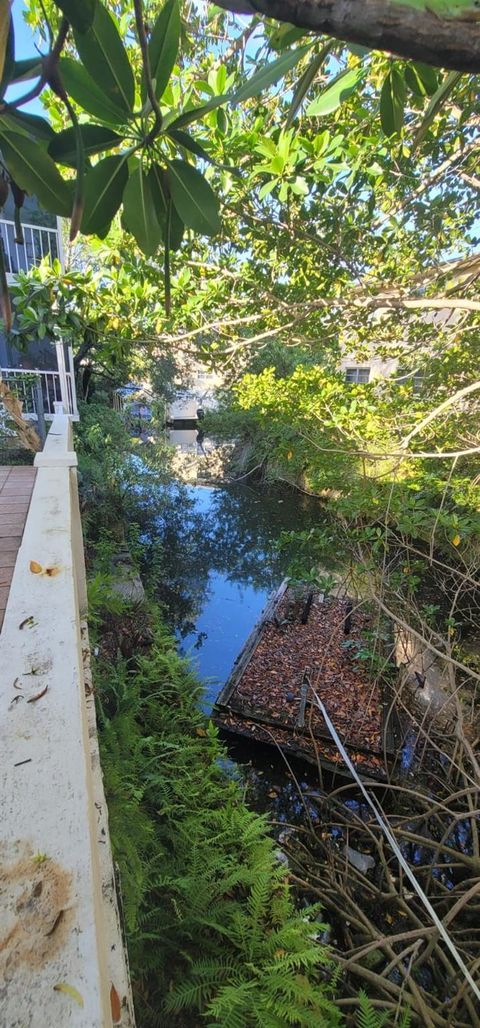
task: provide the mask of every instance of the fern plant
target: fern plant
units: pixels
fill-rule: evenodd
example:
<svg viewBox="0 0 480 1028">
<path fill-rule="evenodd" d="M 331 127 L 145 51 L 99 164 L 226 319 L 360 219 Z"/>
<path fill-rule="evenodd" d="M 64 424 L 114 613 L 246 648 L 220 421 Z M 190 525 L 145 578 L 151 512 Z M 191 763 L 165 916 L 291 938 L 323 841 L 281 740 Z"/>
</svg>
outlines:
<svg viewBox="0 0 480 1028">
<path fill-rule="evenodd" d="M 120 867 L 131 965 L 134 978 L 139 1022 L 143 1027 L 206 1024 L 229 1028 L 296 1026 L 303 1028 L 341 1025 L 330 984 L 331 962 L 327 949 L 314 938 L 320 929 L 318 906 L 297 912 L 283 866 L 279 865 L 266 819 L 246 808 L 239 784 L 225 773 L 220 763 L 225 754 L 214 726 L 209 724 L 198 705 L 199 687 L 186 661 L 181 659 L 154 609 L 155 639 L 151 650 L 133 666 L 127 660 L 95 668 L 102 759 L 114 852 Z"/>
<path fill-rule="evenodd" d="M 411 1020 L 411 1015 L 409 1010 L 402 1011 L 399 1018 L 387 1012 L 377 1010 L 365 992 L 360 991 L 358 999 L 359 1001 L 359 1007 L 356 1019 L 356 1028 L 385 1028 L 385 1026 L 396 1026 L 396 1028 L 410 1028 Z"/>
</svg>

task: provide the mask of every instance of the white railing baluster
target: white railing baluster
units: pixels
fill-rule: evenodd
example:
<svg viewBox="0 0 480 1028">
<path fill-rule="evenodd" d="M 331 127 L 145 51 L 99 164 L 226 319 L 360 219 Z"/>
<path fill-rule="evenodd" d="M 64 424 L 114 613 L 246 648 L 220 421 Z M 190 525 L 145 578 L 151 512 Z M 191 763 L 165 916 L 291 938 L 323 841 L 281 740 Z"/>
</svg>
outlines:
<svg viewBox="0 0 480 1028">
<path fill-rule="evenodd" d="M 44 410 L 47 417 L 53 417 L 55 412 L 54 404 L 58 402 L 64 402 L 67 408 L 67 413 L 73 416 L 77 415 L 74 399 L 74 390 L 71 373 L 66 372 L 66 389 L 62 392 L 61 375 L 59 371 L 45 371 L 34 369 L 24 369 L 0 367 L 0 375 L 17 394 L 23 405 L 24 414 L 36 416 L 35 388 L 28 380 L 33 376 L 40 379 L 44 404 Z"/>
</svg>

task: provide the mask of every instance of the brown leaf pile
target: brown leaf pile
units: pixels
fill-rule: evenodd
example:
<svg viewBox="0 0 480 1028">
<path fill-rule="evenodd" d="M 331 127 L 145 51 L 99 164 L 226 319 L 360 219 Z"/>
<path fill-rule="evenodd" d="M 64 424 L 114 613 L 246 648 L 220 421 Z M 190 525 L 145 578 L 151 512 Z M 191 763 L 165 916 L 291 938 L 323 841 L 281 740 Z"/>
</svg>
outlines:
<svg viewBox="0 0 480 1028">
<path fill-rule="evenodd" d="M 314 754 L 316 745 L 331 744 L 331 738 L 312 691 L 308 690 L 304 729 L 296 724 L 300 712 L 302 684 L 305 670 L 309 668 L 309 681 L 324 705 L 343 742 L 351 748 L 374 754 L 382 753 L 382 730 L 383 710 L 381 685 L 371 680 L 356 656 L 357 646 L 344 646 L 346 640 L 362 646 L 362 634 L 369 625 L 367 614 L 356 611 L 351 615 L 351 631 L 346 635 L 344 629 L 348 608 L 346 599 L 333 598 L 323 601 L 320 595 L 315 595 L 306 625 L 301 624 L 300 608 L 292 614 L 292 601 L 287 591 L 275 610 L 275 619 L 265 625 L 259 642 L 228 702 L 229 710 L 221 717 L 227 727 L 234 728 L 234 723 L 248 722 L 251 734 L 257 736 L 259 728 L 264 738 L 279 731 L 301 750 Z M 339 759 L 335 746 L 328 745 L 328 759 L 337 764 Z"/>
</svg>

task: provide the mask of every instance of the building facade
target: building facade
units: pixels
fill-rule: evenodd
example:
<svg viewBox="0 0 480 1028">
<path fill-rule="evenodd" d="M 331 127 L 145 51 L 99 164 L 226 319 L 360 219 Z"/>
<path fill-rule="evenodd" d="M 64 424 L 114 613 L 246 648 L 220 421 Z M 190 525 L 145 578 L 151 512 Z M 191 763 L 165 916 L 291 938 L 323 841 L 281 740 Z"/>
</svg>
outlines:
<svg viewBox="0 0 480 1028">
<path fill-rule="evenodd" d="M 0 325 L 0 373 L 2 378 L 15 391 L 22 403 L 25 416 L 35 421 L 41 413 L 48 420 L 52 419 L 56 404 L 61 403 L 65 411 L 74 419 L 78 418 L 72 349 L 61 342 L 46 338 L 32 342 L 25 351 L 16 347 L 13 340 L 2 331 Z M 0 239 L 8 282 L 14 281 L 17 274 L 38 264 L 45 258 L 58 259 L 63 266 L 64 262 L 60 221 L 56 217 L 41 209 L 35 197 L 26 197 L 20 214 L 24 240 L 23 245 L 15 241 L 15 232 L 13 199 L 10 194 L 0 216 Z"/>
</svg>

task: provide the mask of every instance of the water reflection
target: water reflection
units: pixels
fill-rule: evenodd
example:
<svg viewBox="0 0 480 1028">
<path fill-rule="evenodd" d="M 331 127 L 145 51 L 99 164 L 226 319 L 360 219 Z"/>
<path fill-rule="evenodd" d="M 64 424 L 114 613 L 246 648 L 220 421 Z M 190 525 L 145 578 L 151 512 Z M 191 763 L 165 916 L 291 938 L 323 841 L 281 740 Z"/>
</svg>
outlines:
<svg viewBox="0 0 480 1028">
<path fill-rule="evenodd" d="M 292 554 L 278 550 L 278 542 L 282 531 L 308 528 L 323 516 L 319 505 L 308 498 L 276 489 L 254 489 L 244 485 L 210 488 L 176 483 L 146 490 L 143 498 L 142 539 L 144 550 L 144 574 L 151 577 L 157 567 L 156 597 L 165 604 L 167 615 L 180 641 L 182 652 L 191 655 L 200 677 L 206 683 L 208 706 L 212 703 L 227 677 L 238 653 L 256 621 L 271 591 L 279 585 L 286 573 Z"/>
</svg>

